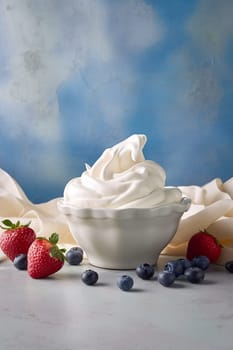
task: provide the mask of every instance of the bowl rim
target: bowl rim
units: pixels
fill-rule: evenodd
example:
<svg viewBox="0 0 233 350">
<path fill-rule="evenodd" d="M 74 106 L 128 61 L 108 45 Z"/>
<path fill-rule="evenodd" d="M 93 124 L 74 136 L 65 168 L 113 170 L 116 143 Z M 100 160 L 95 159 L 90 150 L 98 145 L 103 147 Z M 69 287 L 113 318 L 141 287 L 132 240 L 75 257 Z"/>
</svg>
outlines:
<svg viewBox="0 0 233 350">
<path fill-rule="evenodd" d="M 59 199 L 57 203 L 57 206 L 60 212 L 67 216 L 70 216 L 82 219 L 83 218 L 93 218 L 97 219 L 116 218 L 127 218 L 131 217 L 144 218 L 148 218 L 156 216 L 166 216 L 170 215 L 174 213 L 181 215 L 190 208 L 191 203 L 191 199 L 185 196 L 178 202 L 161 204 L 155 207 L 151 208 L 124 208 L 120 209 L 114 208 L 78 208 L 71 204 L 65 202 L 63 198 Z"/>
</svg>

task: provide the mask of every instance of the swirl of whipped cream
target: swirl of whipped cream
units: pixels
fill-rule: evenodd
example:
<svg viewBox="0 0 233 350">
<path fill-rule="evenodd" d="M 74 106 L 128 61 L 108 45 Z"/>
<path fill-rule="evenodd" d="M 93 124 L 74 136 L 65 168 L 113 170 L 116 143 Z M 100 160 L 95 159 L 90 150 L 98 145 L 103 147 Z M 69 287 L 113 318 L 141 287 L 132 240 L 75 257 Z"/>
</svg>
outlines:
<svg viewBox="0 0 233 350">
<path fill-rule="evenodd" d="M 135 134 L 110 148 L 106 149 L 92 167 L 86 165 L 86 169 L 81 176 L 70 180 L 66 186 L 64 192 L 64 202 L 75 206 L 79 208 L 116 208 L 120 209 L 127 208 L 151 208 L 163 203 L 178 202 L 181 198 L 181 191 L 177 188 L 169 187 L 165 187 L 166 174 L 163 168 L 152 160 L 145 160 L 142 150 L 147 140 L 146 136 Z"/>
</svg>

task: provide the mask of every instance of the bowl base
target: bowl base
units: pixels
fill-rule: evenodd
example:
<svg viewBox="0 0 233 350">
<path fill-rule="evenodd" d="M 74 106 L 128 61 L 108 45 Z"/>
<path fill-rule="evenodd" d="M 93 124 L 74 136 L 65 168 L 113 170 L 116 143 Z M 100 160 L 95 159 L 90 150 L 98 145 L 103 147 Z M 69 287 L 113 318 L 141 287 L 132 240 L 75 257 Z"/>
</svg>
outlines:
<svg viewBox="0 0 233 350">
<path fill-rule="evenodd" d="M 117 262 L 119 263 L 111 263 L 96 261 L 91 260 L 93 259 L 88 259 L 89 264 L 98 268 L 112 270 L 136 270 L 137 266 L 143 263 L 147 263 L 151 265 L 156 266 L 156 259 L 155 259 L 148 261 L 148 258 L 146 262 L 144 258 L 139 261 L 132 263 L 132 261 L 127 263 L 127 262 L 119 264 L 121 263 Z"/>
</svg>

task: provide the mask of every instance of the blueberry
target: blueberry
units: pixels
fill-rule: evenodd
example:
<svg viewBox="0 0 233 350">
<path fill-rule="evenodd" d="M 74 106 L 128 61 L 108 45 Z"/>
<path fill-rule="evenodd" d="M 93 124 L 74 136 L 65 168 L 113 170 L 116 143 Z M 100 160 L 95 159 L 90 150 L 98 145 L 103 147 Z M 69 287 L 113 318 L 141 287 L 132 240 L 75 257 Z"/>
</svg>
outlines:
<svg viewBox="0 0 233 350">
<path fill-rule="evenodd" d="M 144 264 L 140 264 L 136 269 L 136 272 L 137 276 L 145 280 L 151 279 L 154 274 L 154 270 L 155 272 L 154 266 L 147 263 L 142 263 Z"/>
<path fill-rule="evenodd" d="M 13 263 L 16 268 L 20 270 L 27 270 L 27 255 L 25 254 L 20 254 L 18 255 L 14 258 L 14 259 Z"/>
<path fill-rule="evenodd" d="M 186 269 L 184 274 L 188 281 L 192 283 L 201 283 L 204 278 L 205 274 L 203 270 L 198 267 L 191 267 L 187 269 Z"/>
<path fill-rule="evenodd" d="M 175 275 L 175 277 L 177 277 L 183 274 L 184 272 L 183 263 L 178 260 L 173 260 L 175 261 L 171 261 L 167 262 L 167 263 L 164 267 L 164 271 L 168 271 L 174 273 Z"/>
<path fill-rule="evenodd" d="M 225 263 L 225 268 L 228 272 L 233 273 L 233 261 L 229 261 Z"/>
<path fill-rule="evenodd" d="M 94 271 L 90 269 L 89 269 L 85 271 L 84 271 L 81 276 L 83 282 L 88 285 L 93 285 L 97 282 L 98 278 L 98 276 L 97 272 Z"/>
<path fill-rule="evenodd" d="M 178 262 L 182 264 L 183 268 L 183 274 L 184 272 L 187 268 L 188 268 L 192 266 L 191 261 L 186 258 L 181 258 L 177 260 Z"/>
<path fill-rule="evenodd" d="M 191 262 L 193 267 L 198 267 L 203 270 L 207 270 L 210 264 L 210 261 L 207 256 L 196 256 L 198 257 L 194 257 Z"/>
<path fill-rule="evenodd" d="M 117 284 L 120 289 L 124 291 L 128 291 L 132 288 L 134 283 L 133 278 L 127 275 L 123 275 L 117 280 Z"/>
<path fill-rule="evenodd" d="M 67 262 L 71 265 L 79 265 L 83 259 L 83 252 L 82 248 L 78 247 L 73 247 L 69 249 L 66 254 L 66 258 Z"/>
<path fill-rule="evenodd" d="M 176 278 L 175 274 L 173 272 L 166 270 L 163 271 L 158 274 L 158 279 L 159 283 L 166 287 L 167 287 L 171 286 L 174 282 Z"/>
</svg>

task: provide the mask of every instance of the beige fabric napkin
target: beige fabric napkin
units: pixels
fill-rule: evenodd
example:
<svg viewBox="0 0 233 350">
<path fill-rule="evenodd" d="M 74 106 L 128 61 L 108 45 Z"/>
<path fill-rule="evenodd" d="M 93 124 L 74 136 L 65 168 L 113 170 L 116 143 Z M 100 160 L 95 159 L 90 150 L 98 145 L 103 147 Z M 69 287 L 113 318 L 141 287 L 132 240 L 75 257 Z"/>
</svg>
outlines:
<svg viewBox="0 0 233 350">
<path fill-rule="evenodd" d="M 214 179 L 209 183 L 202 187 L 196 186 L 180 186 L 182 193 L 192 199 L 192 204 L 188 212 L 184 214 L 181 221 L 176 234 L 168 246 L 163 250 L 162 255 L 184 256 L 186 251 L 187 243 L 191 236 L 200 229 L 205 229 L 217 237 L 224 247 L 218 263 L 222 264 L 228 260 L 233 260 L 233 177 L 224 183 L 219 179 Z M 31 226 L 35 231 L 37 235 L 49 236 L 53 232 L 58 232 L 61 245 L 69 246 L 77 243 L 70 232 L 64 216 L 57 210 L 57 202 L 59 198 L 40 204 L 33 204 L 27 197 L 22 189 L 12 177 L 0 168 L 0 221 L 8 218 L 14 221 L 19 220 L 23 223 L 31 222 Z M 1 252 L 0 259 L 5 256 Z"/>
<path fill-rule="evenodd" d="M 169 255 L 181 256 L 185 255 L 188 241 L 195 232 L 205 229 L 215 236 L 223 246 L 222 253 L 217 263 L 223 264 L 228 260 L 233 260 L 233 177 L 224 183 L 218 178 L 201 187 L 197 186 L 181 186 L 179 187 L 184 195 L 192 199 L 192 203 L 190 209 L 184 214 L 180 223 L 176 234 L 168 246 L 163 250 L 162 254 Z"/>
<path fill-rule="evenodd" d="M 0 221 L 1 221 L 7 218 L 15 222 L 18 220 L 23 223 L 31 222 L 31 226 L 35 231 L 38 236 L 44 236 L 48 237 L 51 233 L 56 232 L 58 233 L 60 238 L 59 241 L 61 245 L 71 245 L 75 243 L 75 241 L 69 230 L 64 216 L 58 211 L 57 206 L 58 198 L 52 200 L 41 204 L 34 204 L 30 202 L 21 188 L 13 178 L 7 173 L 4 170 L 0 169 Z M 0 259 L 4 258 L 3 254 L 0 250 Z M 0 232 L 3 230 L 1 227 Z"/>
</svg>

